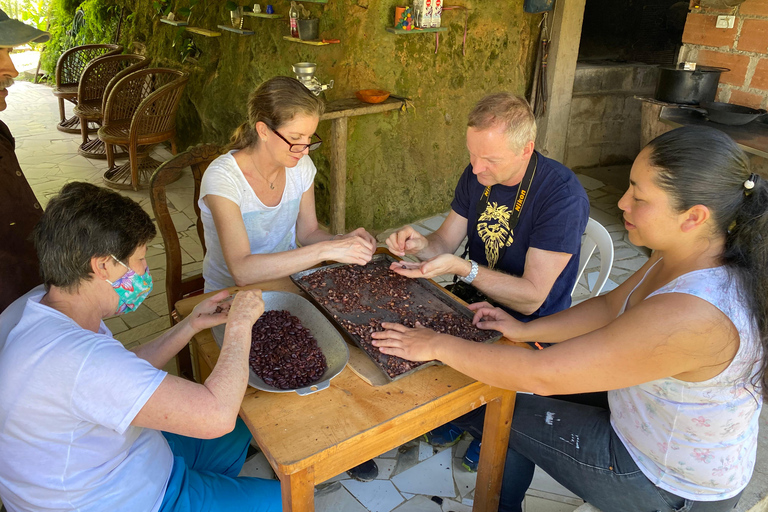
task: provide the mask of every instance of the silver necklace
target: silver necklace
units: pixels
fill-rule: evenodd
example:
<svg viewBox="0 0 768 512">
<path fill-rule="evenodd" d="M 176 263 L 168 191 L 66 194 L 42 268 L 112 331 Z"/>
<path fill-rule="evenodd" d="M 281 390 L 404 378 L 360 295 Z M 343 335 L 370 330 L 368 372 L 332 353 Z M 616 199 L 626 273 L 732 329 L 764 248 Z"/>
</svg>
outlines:
<svg viewBox="0 0 768 512">
<path fill-rule="evenodd" d="M 253 154 L 250 155 L 252 163 L 254 166 L 254 168 L 261 177 L 268 183 L 271 190 L 275 190 L 274 184 L 274 180 L 270 182 L 260 171 L 258 167 L 257 167 L 253 157 Z"/>
</svg>

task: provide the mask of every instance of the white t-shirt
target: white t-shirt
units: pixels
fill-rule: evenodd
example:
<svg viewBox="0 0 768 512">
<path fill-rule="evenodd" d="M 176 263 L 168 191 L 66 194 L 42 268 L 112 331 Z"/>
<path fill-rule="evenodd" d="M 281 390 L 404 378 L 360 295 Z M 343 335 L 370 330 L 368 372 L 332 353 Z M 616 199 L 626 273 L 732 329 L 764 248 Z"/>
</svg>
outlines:
<svg viewBox="0 0 768 512">
<path fill-rule="evenodd" d="M 308 155 L 304 155 L 294 168 L 286 168 L 286 183 L 282 198 L 278 205 L 270 207 L 264 205 L 255 193 L 243 174 L 233 155 L 235 150 L 220 156 L 209 165 L 202 179 L 199 202 L 207 252 L 203 264 L 203 274 L 206 292 L 221 289 L 235 285 L 224 258 L 216 227 L 210 210 L 203 200 L 207 195 L 215 195 L 231 200 L 239 206 L 250 244 L 251 254 L 262 254 L 282 252 L 296 248 L 295 231 L 302 195 L 313 186 L 316 168 Z"/>
<path fill-rule="evenodd" d="M 40 285 L 15 302 L 0 315 L 0 474 L 0 497 L 10 512 L 31 511 L 157 511 L 161 505 L 173 463 L 173 455 L 167 442 L 159 431 L 132 427 L 131 422 L 167 374 L 125 349 L 102 322 L 98 334 L 84 329 L 67 316 L 40 303 L 45 291 Z"/>
</svg>

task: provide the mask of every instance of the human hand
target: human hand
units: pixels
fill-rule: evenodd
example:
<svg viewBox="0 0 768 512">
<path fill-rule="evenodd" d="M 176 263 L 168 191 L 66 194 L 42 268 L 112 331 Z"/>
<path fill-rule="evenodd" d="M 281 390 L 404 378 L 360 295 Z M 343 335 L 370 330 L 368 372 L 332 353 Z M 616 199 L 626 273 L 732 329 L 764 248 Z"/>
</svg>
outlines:
<svg viewBox="0 0 768 512">
<path fill-rule="evenodd" d="M 361 265 L 367 264 L 371 259 L 376 250 L 376 241 L 364 230 L 361 228 L 336 239 L 324 242 L 322 257 L 323 260 L 330 260 L 342 263 L 347 263 Z M 362 230 L 370 239 L 355 233 Z"/>
<path fill-rule="evenodd" d="M 235 322 L 242 322 L 247 323 L 251 327 L 263 313 L 265 306 L 262 297 L 262 290 L 240 290 L 234 297 L 228 318 L 228 323 Z"/>
<path fill-rule="evenodd" d="M 405 277 L 430 279 L 441 275 L 450 274 L 468 275 L 471 269 L 471 263 L 468 261 L 451 254 L 442 254 L 423 262 L 415 263 L 404 261 L 393 262 L 390 266 L 390 270 Z M 468 267 L 466 270 L 462 267 Z"/>
<path fill-rule="evenodd" d="M 415 254 L 421 251 L 427 247 L 429 242 L 424 236 L 408 224 L 387 238 L 386 243 L 389 250 L 394 254 L 402 257 L 407 254 Z"/>
<path fill-rule="evenodd" d="M 473 324 L 480 329 L 487 330 L 497 330 L 505 337 L 512 340 L 523 340 L 523 330 L 526 324 L 519 321 L 500 308 L 492 307 L 487 301 L 482 303 L 470 304 L 469 309 L 475 312 L 473 319 Z"/>
<path fill-rule="evenodd" d="M 341 238 L 349 238 L 357 236 L 371 243 L 375 251 L 378 243 L 375 237 L 374 237 L 368 232 L 364 228 L 360 227 L 340 237 Z"/>
<path fill-rule="evenodd" d="M 437 358 L 435 349 L 441 338 L 447 336 L 423 327 L 417 322 L 415 328 L 409 328 L 400 324 L 384 322 L 381 326 L 386 330 L 372 333 L 373 340 L 372 344 L 379 348 L 380 352 L 413 361 L 429 361 Z"/>
<path fill-rule="evenodd" d="M 199 303 L 193 310 L 191 315 L 189 315 L 189 323 L 196 333 L 226 322 L 231 305 L 232 296 L 225 289 Z"/>
</svg>

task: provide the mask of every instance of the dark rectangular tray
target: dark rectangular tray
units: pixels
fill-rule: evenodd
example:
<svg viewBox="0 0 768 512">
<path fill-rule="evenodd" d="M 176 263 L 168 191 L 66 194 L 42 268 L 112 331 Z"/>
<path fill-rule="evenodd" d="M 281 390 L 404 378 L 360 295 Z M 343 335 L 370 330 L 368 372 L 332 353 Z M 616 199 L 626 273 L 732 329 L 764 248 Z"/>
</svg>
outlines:
<svg viewBox="0 0 768 512">
<path fill-rule="evenodd" d="M 333 295 L 353 294 L 362 290 L 345 289 L 335 286 L 330 277 L 323 280 L 328 286 L 312 289 L 306 279 L 314 273 L 348 265 L 337 263 L 296 273 L 290 276 L 292 281 L 309 296 L 314 303 L 331 318 L 338 328 L 348 336 L 374 363 L 391 383 L 422 368 L 440 363 L 436 361 L 426 362 L 394 377 L 390 376 L 385 367 L 386 358 L 400 359 L 393 356 L 381 354 L 375 356 L 368 352 L 359 335 L 351 331 L 345 326 L 344 320 L 360 325 L 369 325 L 369 321 L 402 323 L 403 318 L 382 306 L 398 299 L 386 296 L 377 301 L 360 299 L 363 308 L 348 312 L 343 311 L 328 299 L 329 290 Z M 408 279 L 406 288 L 410 296 L 406 303 L 421 315 L 428 316 L 443 313 L 454 313 L 471 320 L 474 315 L 468 308 L 446 293 L 442 287 L 426 279 Z M 381 253 L 375 255 L 369 265 L 380 265 L 388 267 L 398 260 L 390 255 Z M 501 338 L 501 332 L 488 330 L 479 332 L 487 335 L 479 341 L 488 344 Z"/>
</svg>

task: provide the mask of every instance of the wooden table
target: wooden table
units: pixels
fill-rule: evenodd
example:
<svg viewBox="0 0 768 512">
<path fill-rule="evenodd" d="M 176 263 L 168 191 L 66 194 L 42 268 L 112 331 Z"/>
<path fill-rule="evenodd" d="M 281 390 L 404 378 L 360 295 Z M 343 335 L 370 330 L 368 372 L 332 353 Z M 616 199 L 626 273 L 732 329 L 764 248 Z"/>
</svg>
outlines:
<svg viewBox="0 0 768 512">
<path fill-rule="evenodd" d="M 400 445 L 487 403 L 473 512 L 497 511 L 502 476 L 516 393 L 480 383 L 446 366 L 431 366 L 385 386 L 373 387 L 364 382 L 347 367 L 334 379 L 328 389 L 303 397 L 293 393 L 270 393 L 248 388 L 243 400 L 240 413 L 281 482 L 283 511 L 310 512 L 314 510 L 314 486 Z M 206 379 L 220 352 L 209 329 L 193 337 L 193 345 L 201 367 L 201 378 Z M 242 288 L 255 288 L 302 293 L 287 277 Z M 175 307 L 181 316 L 187 316 L 194 306 L 212 293 L 183 299 Z"/>
<path fill-rule="evenodd" d="M 335 234 L 345 234 L 346 193 L 346 182 L 347 178 L 346 163 L 346 149 L 348 134 L 348 118 L 350 117 L 401 109 L 406 103 L 402 100 L 390 97 L 382 103 L 374 104 L 365 103 L 355 98 L 349 98 L 332 101 L 326 104 L 325 113 L 320 117 L 320 121 L 332 120 L 331 133 L 330 178 L 330 233 Z"/>
</svg>

